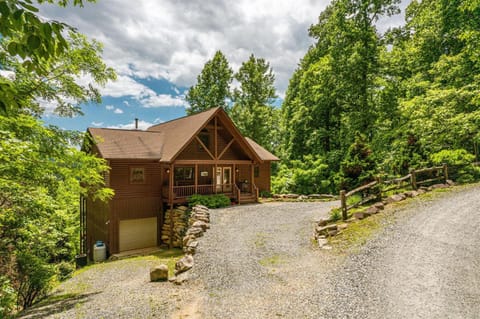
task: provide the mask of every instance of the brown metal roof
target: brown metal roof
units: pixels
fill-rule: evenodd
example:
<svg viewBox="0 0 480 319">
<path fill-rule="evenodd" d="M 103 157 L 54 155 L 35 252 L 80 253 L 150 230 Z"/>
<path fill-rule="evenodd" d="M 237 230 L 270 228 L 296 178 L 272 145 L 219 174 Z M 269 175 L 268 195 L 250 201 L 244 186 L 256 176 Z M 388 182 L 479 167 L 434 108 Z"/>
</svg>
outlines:
<svg viewBox="0 0 480 319">
<path fill-rule="evenodd" d="M 88 132 L 93 136 L 101 156 L 106 159 L 147 159 L 156 160 L 164 162 L 171 162 L 181 151 L 209 122 L 218 113 L 231 123 L 232 127 L 238 135 L 247 148 L 261 161 L 275 161 L 279 159 L 251 139 L 242 137 L 236 128 L 222 109 L 218 107 L 193 115 L 184 117 L 150 127 L 147 131 L 110 129 L 100 128 L 88 128 Z"/>
<path fill-rule="evenodd" d="M 246 140 L 258 155 L 263 161 L 279 161 L 279 158 L 274 155 L 261 146 L 251 139 L 247 137 L 245 137 Z"/>
</svg>

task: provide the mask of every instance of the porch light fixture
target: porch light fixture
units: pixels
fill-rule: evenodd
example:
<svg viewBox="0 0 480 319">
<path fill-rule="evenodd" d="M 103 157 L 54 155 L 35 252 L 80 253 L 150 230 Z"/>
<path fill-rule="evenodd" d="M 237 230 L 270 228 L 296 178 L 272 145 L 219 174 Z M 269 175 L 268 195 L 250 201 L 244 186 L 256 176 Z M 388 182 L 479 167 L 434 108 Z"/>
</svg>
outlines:
<svg viewBox="0 0 480 319">
<path fill-rule="evenodd" d="M 238 173 L 239 171 L 238 167 L 237 169 L 236 167 L 235 172 Z"/>
<path fill-rule="evenodd" d="M 166 169 L 166 173 L 169 174 L 170 173 L 170 169 Z"/>
</svg>

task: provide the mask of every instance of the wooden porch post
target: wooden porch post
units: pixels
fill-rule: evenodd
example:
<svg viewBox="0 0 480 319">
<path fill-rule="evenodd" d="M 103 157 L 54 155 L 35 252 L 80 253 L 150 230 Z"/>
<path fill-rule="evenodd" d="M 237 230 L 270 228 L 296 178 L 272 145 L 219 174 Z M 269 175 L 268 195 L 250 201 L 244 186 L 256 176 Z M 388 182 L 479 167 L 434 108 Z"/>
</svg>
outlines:
<svg viewBox="0 0 480 319">
<path fill-rule="evenodd" d="M 232 184 L 234 184 L 231 186 L 236 185 L 236 164 L 233 164 L 233 170 L 232 174 L 233 174 Z"/>
<path fill-rule="evenodd" d="M 251 183 L 250 181 L 251 194 L 255 193 L 254 192 L 254 165 L 252 162 L 250 169 L 251 167 Z"/>
<path fill-rule="evenodd" d="M 214 122 L 214 156 L 216 161 L 218 158 L 218 145 L 217 140 L 218 142 L 217 133 L 217 118 L 215 115 Z"/>
<path fill-rule="evenodd" d="M 215 160 L 214 168 L 213 181 L 213 185 L 215 194 L 217 194 L 217 164 Z"/>
<path fill-rule="evenodd" d="M 169 169 L 170 170 L 169 177 L 169 203 L 172 204 L 173 204 L 173 196 L 174 172 L 174 165 L 172 164 L 170 164 Z"/>
<path fill-rule="evenodd" d="M 170 249 L 173 248 L 174 225 L 173 214 L 173 195 L 174 171 L 174 164 L 171 164 L 170 167 L 169 182 L 170 180 L 169 187 L 169 193 L 170 210 L 169 214 L 170 222 L 169 246 Z"/>
<path fill-rule="evenodd" d="M 198 192 L 198 164 L 195 164 L 195 194 L 199 193 Z"/>
</svg>

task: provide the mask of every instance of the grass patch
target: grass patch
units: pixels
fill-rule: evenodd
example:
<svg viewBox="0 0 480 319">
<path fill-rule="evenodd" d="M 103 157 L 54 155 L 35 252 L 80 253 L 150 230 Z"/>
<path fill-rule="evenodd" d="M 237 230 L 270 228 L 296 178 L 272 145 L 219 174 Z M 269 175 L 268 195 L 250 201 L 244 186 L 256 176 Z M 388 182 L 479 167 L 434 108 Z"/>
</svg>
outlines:
<svg viewBox="0 0 480 319">
<path fill-rule="evenodd" d="M 285 262 L 284 261 L 281 255 L 276 254 L 271 256 L 263 258 L 259 261 L 260 265 L 264 266 L 265 267 L 273 267 L 281 264 Z"/>
<path fill-rule="evenodd" d="M 258 233 L 257 232 L 256 237 L 254 242 L 255 248 L 265 248 L 266 240 L 267 235 L 264 233 Z"/>
<path fill-rule="evenodd" d="M 388 218 L 387 214 L 382 213 L 373 215 L 365 219 L 349 223 L 348 227 L 336 236 L 329 239 L 330 244 L 340 251 L 343 252 L 349 250 L 353 250 L 357 249 L 363 245 L 375 234 L 380 230 L 384 228 L 382 227 Z"/>
</svg>

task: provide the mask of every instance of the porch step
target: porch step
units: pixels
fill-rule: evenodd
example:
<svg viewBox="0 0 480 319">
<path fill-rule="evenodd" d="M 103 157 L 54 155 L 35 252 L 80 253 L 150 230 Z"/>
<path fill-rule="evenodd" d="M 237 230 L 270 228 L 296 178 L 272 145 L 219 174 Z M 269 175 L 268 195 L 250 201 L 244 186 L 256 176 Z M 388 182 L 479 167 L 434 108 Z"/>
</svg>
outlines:
<svg viewBox="0 0 480 319">
<path fill-rule="evenodd" d="M 254 195 L 243 195 L 241 196 L 240 197 L 240 202 L 241 204 L 248 203 L 253 203 L 257 202 L 257 201 Z"/>
</svg>

